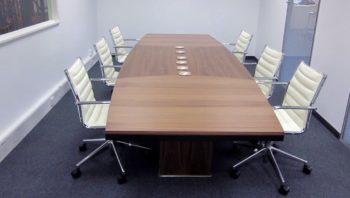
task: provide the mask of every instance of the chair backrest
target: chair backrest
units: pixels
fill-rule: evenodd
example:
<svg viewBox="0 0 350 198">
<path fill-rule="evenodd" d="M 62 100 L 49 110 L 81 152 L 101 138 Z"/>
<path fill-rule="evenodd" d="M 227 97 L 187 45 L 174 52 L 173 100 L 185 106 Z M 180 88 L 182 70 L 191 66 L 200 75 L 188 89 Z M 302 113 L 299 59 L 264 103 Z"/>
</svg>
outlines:
<svg viewBox="0 0 350 198">
<path fill-rule="evenodd" d="M 326 75 L 323 74 L 310 67 L 303 62 L 301 62 L 298 67 L 291 80 L 288 86 L 283 102 L 282 106 L 311 106 L 313 105 L 326 78 Z M 294 121 L 300 128 L 305 129 L 308 125 L 311 114 L 310 113 L 311 111 L 293 110 L 289 110 L 291 109 L 285 111 Z"/>
<path fill-rule="evenodd" d="M 247 32 L 243 30 L 242 30 L 238 39 L 236 42 L 235 47 L 236 52 L 241 52 L 239 53 L 233 53 L 235 54 L 239 61 L 243 63 L 245 59 L 246 53 L 248 49 L 253 36 Z"/>
<path fill-rule="evenodd" d="M 254 77 L 273 78 L 278 78 L 280 66 L 283 59 L 283 53 L 267 46 L 266 45 L 257 64 L 255 72 Z M 273 85 L 269 84 L 259 84 L 259 86 L 262 91 L 266 97 L 270 97 L 272 95 L 273 91 Z"/>
<path fill-rule="evenodd" d="M 76 102 L 83 101 L 96 101 L 95 98 L 91 82 L 88 76 L 87 72 L 81 59 L 79 57 L 70 67 L 65 70 L 65 74 L 67 78 L 72 92 L 76 101 Z M 77 105 L 78 110 L 80 119 L 81 122 L 86 126 L 88 121 L 92 115 L 92 114 L 94 110 L 94 105 L 82 105 L 84 106 Z"/>
<path fill-rule="evenodd" d="M 122 34 L 118 26 L 116 26 L 111 29 L 110 28 L 110 33 L 115 47 L 118 46 L 124 46 L 125 44 Z M 120 55 L 118 54 L 123 55 L 127 54 L 127 50 L 126 52 L 125 48 L 116 48 L 116 54 L 118 55 Z"/>
<path fill-rule="evenodd" d="M 102 38 L 94 44 L 95 49 L 98 55 L 100 64 L 101 66 L 114 65 L 113 63 L 113 59 L 110 50 L 106 41 L 105 38 Z M 105 68 L 101 67 L 101 70 L 103 77 L 108 78 L 113 78 L 115 72 L 116 72 L 114 68 L 110 67 L 109 68 Z"/>
</svg>

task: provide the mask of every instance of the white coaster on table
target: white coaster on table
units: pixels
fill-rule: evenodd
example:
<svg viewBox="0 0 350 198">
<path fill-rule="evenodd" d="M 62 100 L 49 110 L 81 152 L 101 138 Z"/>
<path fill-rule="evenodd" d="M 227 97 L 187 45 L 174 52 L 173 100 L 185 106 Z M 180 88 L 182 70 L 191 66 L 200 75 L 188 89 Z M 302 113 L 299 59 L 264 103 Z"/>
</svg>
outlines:
<svg viewBox="0 0 350 198">
<path fill-rule="evenodd" d="M 191 74 L 191 72 L 189 71 L 180 71 L 177 73 L 181 76 L 190 76 Z"/>
<path fill-rule="evenodd" d="M 177 59 L 180 60 L 186 60 L 188 58 L 185 56 L 177 56 Z"/>
<path fill-rule="evenodd" d="M 176 53 L 179 54 L 184 54 L 186 52 L 183 50 L 176 50 Z"/>
<path fill-rule="evenodd" d="M 177 70 L 188 70 L 190 68 L 187 66 L 177 66 Z"/>
<path fill-rule="evenodd" d="M 184 49 L 186 47 L 182 46 L 175 46 L 176 49 Z"/>
<path fill-rule="evenodd" d="M 187 61 L 180 60 L 175 62 L 179 65 L 186 65 L 187 63 Z"/>
</svg>

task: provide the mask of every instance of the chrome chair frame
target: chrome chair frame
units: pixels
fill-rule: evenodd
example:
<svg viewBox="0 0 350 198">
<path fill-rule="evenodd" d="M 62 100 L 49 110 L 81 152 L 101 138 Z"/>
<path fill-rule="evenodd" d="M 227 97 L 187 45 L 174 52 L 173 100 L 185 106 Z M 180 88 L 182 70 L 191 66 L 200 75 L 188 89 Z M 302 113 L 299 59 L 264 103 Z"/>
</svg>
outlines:
<svg viewBox="0 0 350 198">
<path fill-rule="evenodd" d="M 111 79 L 106 77 L 105 73 L 104 68 L 113 68 L 121 70 L 119 69 L 121 69 L 121 65 L 104 65 L 101 58 L 98 54 L 98 50 L 96 44 L 96 43 L 93 45 L 96 53 L 97 53 L 98 59 L 100 65 L 101 75 L 102 73 L 102 78 L 98 79 L 90 79 L 93 81 L 101 81 L 105 82 L 105 83 L 108 87 L 107 82 L 107 80 L 117 80 L 115 79 Z M 117 58 L 116 57 L 118 56 L 115 56 L 115 60 L 118 62 Z M 113 61 L 113 55 L 111 52 L 112 59 Z M 105 37 L 101 37 L 104 38 L 106 41 L 106 38 Z"/>
<path fill-rule="evenodd" d="M 106 140 L 105 138 L 97 138 L 95 139 L 82 139 L 83 144 L 79 146 L 79 150 L 83 152 L 86 150 L 86 143 L 95 142 L 104 142 L 100 146 L 95 149 L 75 165 L 75 169 L 71 173 L 72 178 L 79 178 L 81 175 L 80 166 L 93 157 L 97 154 L 104 148 L 109 145 L 113 152 L 117 160 L 121 173 L 117 183 L 122 184 L 126 182 L 126 172 L 119 156 L 117 147 L 116 147 L 115 143 L 126 145 L 132 147 L 143 149 L 147 151 L 152 149 L 142 146 L 121 141 Z M 81 106 L 86 105 L 106 104 L 110 104 L 110 101 L 80 101 L 78 94 L 75 91 L 72 85 L 72 81 L 68 73 L 68 69 L 65 69 L 64 72 L 68 81 L 69 86 L 75 100 L 75 104 L 77 107 L 80 122 L 82 123 L 85 128 L 92 129 L 105 129 L 105 127 L 100 126 L 90 127 L 85 124 L 83 120 L 83 116 Z M 102 81 L 107 80 L 102 78 L 98 79 L 91 79 L 90 77 L 90 81 Z M 79 57 L 80 61 L 82 59 Z"/>
<path fill-rule="evenodd" d="M 279 78 L 281 66 L 282 63 L 285 55 L 285 53 L 282 53 L 282 57 L 277 66 L 277 69 L 273 77 L 272 78 L 264 77 L 254 77 L 255 80 L 257 84 L 266 84 L 268 82 L 277 82 Z M 256 66 L 258 63 L 261 57 L 260 57 L 258 61 L 258 62 L 250 63 L 244 62 L 243 65 L 248 66 Z M 268 100 L 273 94 L 274 90 L 274 85 L 276 84 L 272 84 L 272 86 L 267 97 Z M 263 50 L 262 51 L 261 56 L 267 47 L 269 46 L 265 45 Z"/>
<path fill-rule="evenodd" d="M 277 65 L 277 69 L 273 77 L 272 78 L 268 77 L 256 77 L 254 72 L 253 76 L 257 84 L 265 84 L 269 82 L 275 82 L 271 87 L 267 96 L 267 99 L 271 99 L 269 98 L 273 95 L 275 83 L 278 81 L 280 72 L 281 65 L 283 61 L 285 54 L 286 53 L 282 53 L 282 57 L 280 61 L 279 61 Z M 238 146 L 251 147 L 255 147 L 260 145 L 260 142 L 256 142 L 256 141 L 248 143 L 246 142 L 237 141 L 233 141 L 233 149 L 236 150 L 238 149 Z M 244 62 L 243 65 L 248 66 L 257 66 L 265 50 L 268 46 L 269 45 L 265 45 L 262 51 L 259 59 L 258 62 Z M 280 81 L 278 84 L 281 84 L 281 83 Z M 284 84 L 286 83 L 282 83 L 282 84 Z"/>
<path fill-rule="evenodd" d="M 248 50 L 254 35 L 252 34 L 251 33 L 251 37 L 250 37 L 248 45 L 245 51 L 242 52 L 238 51 L 237 51 L 234 49 L 231 51 L 231 53 L 236 54 L 243 54 L 243 59 L 242 57 L 243 62 L 245 62 L 246 56 L 248 52 L 247 52 Z M 237 43 L 221 43 L 224 45 L 229 45 L 234 47 L 235 48 L 235 47 Z M 244 30 L 241 30 L 240 36 L 241 35 Z"/>
<path fill-rule="evenodd" d="M 290 189 L 286 182 L 278 164 L 274 152 L 279 153 L 291 159 L 304 163 L 303 170 L 304 174 L 310 174 L 313 168 L 309 165 L 308 161 L 297 156 L 287 152 L 280 149 L 275 146 L 273 141 L 266 141 L 259 143 L 260 149 L 254 149 L 254 153 L 240 161 L 232 166 L 230 174 L 235 179 L 239 177 L 240 175 L 238 168 L 244 164 L 247 163 L 256 157 L 260 155 L 267 155 L 271 158 L 271 162 L 278 174 L 281 184 L 279 190 L 280 194 L 286 195 L 289 193 Z M 283 109 L 306 110 L 308 111 L 307 122 L 306 120 L 305 125 L 301 131 L 284 131 L 284 133 L 289 134 L 301 134 L 305 132 L 309 125 L 312 113 L 312 111 L 317 109 L 316 107 L 312 107 L 317 98 L 320 92 L 321 88 L 322 88 L 327 77 L 325 74 L 322 74 L 322 78 L 313 98 L 311 101 L 310 106 L 274 106 L 273 109 Z M 279 84 L 284 85 L 289 85 L 289 83 L 281 82 L 274 82 L 270 81 L 265 83 Z"/>
<path fill-rule="evenodd" d="M 118 57 L 118 55 L 127 55 L 125 54 L 121 54 L 117 52 L 118 50 L 116 49 L 121 48 L 127 49 L 131 49 L 135 46 L 118 46 L 117 43 L 116 44 L 113 38 L 112 28 L 113 29 L 112 27 L 110 30 L 109 28 L 109 33 L 112 39 L 112 41 L 114 45 L 113 48 L 114 46 L 115 52 L 115 57 L 117 58 L 115 58 L 118 64 L 122 64 L 123 63 L 119 62 Z M 123 41 L 132 41 L 137 42 L 141 40 L 139 39 L 133 39 L 135 38 L 128 39 L 124 39 L 123 37 Z"/>
</svg>

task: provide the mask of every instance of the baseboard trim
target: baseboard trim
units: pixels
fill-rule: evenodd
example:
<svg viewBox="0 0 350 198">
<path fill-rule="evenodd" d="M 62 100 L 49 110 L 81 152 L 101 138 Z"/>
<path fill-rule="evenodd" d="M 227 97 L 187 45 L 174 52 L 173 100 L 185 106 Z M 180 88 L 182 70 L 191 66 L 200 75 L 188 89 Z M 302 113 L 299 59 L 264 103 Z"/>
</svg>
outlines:
<svg viewBox="0 0 350 198">
<path fill-rule="evenodd" d="M 18 145 L 45 116 L 61 99 L 67 92 L 69 88 L 66 78 L 62 77 L 62 79 L 50 90 L 36 103 L 19 117 L 13 124 L 0 134 L 0 162 L 4 160 L 7 155 Z M 92 68 L 95 64 L 97 60 L 97 56 L 93 55 L 84 59 L 84 62 L 88 70 Z M 63 76 L 63 71 L 61 75 Z"/>
<path fill-rule="evenodd" d="M 54 87 L 29 109 L 25 112 L 6 130 L 2 133 L 2 137 L 0 137 L 0 162 L 21 142 L 40 121 L 52 108 L 65 94 L 69 88 L 66 82 L 66 78 L 62 78 Z"/>
<path fill-rule="evenodd" d="M 342 134 L 338 132 L 331 124 L 316 111 L 313 111 L 313 115 L 329 130 L 337 139 L 340 139 L 341 135 Z"/>
<path fill-rule="evenodd" d="M 94 53 L 89 57 L 85 58 L 83 61 L 85 66 L 87 70 L 90 70 L 98 61 L 98 57 L 96 53 Z"/>
</svg>

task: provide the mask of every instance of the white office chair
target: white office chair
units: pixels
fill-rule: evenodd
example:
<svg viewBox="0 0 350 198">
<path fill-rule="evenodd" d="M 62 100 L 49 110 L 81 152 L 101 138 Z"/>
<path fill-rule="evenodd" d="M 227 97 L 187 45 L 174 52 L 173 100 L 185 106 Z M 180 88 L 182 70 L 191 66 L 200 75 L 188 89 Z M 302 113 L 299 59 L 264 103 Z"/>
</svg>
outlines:
<svg viewBox="0 0 350 198">
<path fill-rule="evenodd" d="M 125 45 L 125 41 L 139 41 L 139 39 L 124 39 L 120 30 L 118 26 L 116 26 L 112 28 L 111 27 L 110 32 L 111 36 L 113 41 L 116 55 L 118 63 L 123 64 L 128 55 L 128 51 L 125 49 L 129 48 L 133 48 L 133 46 L 127 46 Z"/>
<path fill-rule="evenodd" d="M 247 32 L 243 30 L 242 30 L 239 37 L 236 42 L 237 43 L 222 43 L 225 45 L 229 45 L 234 46 L 234 48 L 232 52 L 237 58 L 241 63 L 245 62 L 246 55 L 251 41 L 253 37 L 253 35 L 252 35 Z"/>
<path fill-rule="evenodd" d="M 303 62 L 301 62 L 291 80 L 289 83 L 273 82 L 268 83 L 281 84 L 288 84 L 287 90 L 283 101 L 282 106 L 275 106 L 274 111 L 283 129 L 286 134 L 302 134 L 307 128 L 310 121 L 312 110 L 316 109 L 313 105 L 323 85 L 327 75 L 320 73 L 307 65 Z M 304 163 L 303 172 L 306 174 L 311 174 L 312 169 L 306 160 L 300 158 L 275 147 L 271 141 L 268 141 L 263 144 L 262 148 L 258 150 L 253 154 L 233 166 L 231 172 L 231 176 L 234 178 L 238 178 L 240 174 L 238 167 L 246 163 L 255 157 L 262 154 L 267 154 L 271 160 L 278 173 L 281 183 L 279 190 L 280 194 L 287 195 L 289 192 L 289 187 L 286 183 L 273 152 L 277 152 L 290 158 Z"/>
<path fill-rule="evenodd" d="M 122 66 L 114 65 L 113 60 L 113 58 L 106 41 L 105 38 L 102 38 L 94 44 L 94 47 L 96 51 L 99 58 L 99 60 L 102 76 L 105 80 L 106 78 L 105 84 L 108 86 L 114 86 L 118 77 L 119 73 L 116 69 L 120 69 L 121 67 Z"/>
<path fill-rule="evenodd" d="M 78 111 L 81 123 L 83 124 L 83 126 L 89 129 L 97 129 L 106 127 L 107 118 L 109 106 L 110 101 L 96 101 L 92 87 L 91 82 L 88 76 L 87 72 L 81 59 L 79 57 L 69 68 L 65 70 L 65 74 L 68 80 L 71 90 L 73 94 Z M 109 145 L 111 147 L 114 154 L 117 159 L 121 173 L 118 183 L 126 183 L 126 178 L 125 171 L 121 162 L 118 152 L 117 148 L 114 141 L 103 138 L 97 139 L 84 139 L 82 145 L 78 147 L 80 151 L 86 151 L 86 142 L 102 142 L 102 144 L 83 159 L 75 165 L 75 169 L 71 173 L 72 178 L 77 178 L 81 176 L 80 166 L 93 156 L 97 154 L 100 150 Z M 143 149 L 150 150 L 149 148 L 143 147 L 138 145 L 134 145 L 126 142 L 117 141 L 115 142 Z M 101 81 L 101 79 L 90 79 L 93 80 Z"/>
<path fill-rule="evenodd" d="M 263 82 L 270 81 L 277 81 L 278 79 L 279 74 L 280 66 L 282 62 L 284 54 L 283 53 L 269 47 L 270 46 L 265 46 L 265 47 L 260 57 L 255 70 L 254 77 L 264 95 L 268 98 L 270 98 L 273 93 L 273 91 L 274 85 L 265 83 Z M 244 65 L 254 65 L 257 63 L 244 63 Z"/>
<path fill-rule="evenodd" d="M 278 80 L 280 66 L 282 62 L 284 54 L 283 53 L 271 48 L 270 47 L 266 45 L 259 59 L 258 63 L 251 62 L 247 62 L 243 65 L 250 66 L 254 66 L 256 65 L 254 76 L 254 78 L 256 82 L 260 88 L 262 92 L 266 97 L 268 99 L 272 96 L 274 88 L 274 85 L 265 83 L 266 82 L 274 82 Z M 242 142 L 238 141 L 234 141 L 233 149 L 236 150 L 239 148 L 236 146 L 255 147 L 260 143 L 254 141 L 250 143 Z"/>
</svg>

